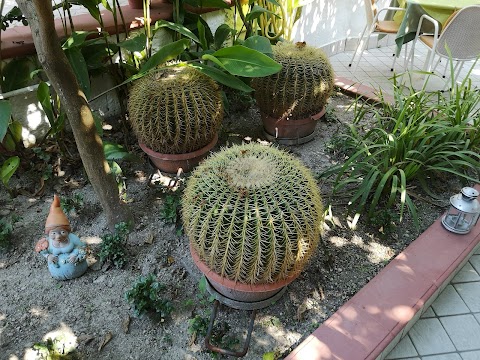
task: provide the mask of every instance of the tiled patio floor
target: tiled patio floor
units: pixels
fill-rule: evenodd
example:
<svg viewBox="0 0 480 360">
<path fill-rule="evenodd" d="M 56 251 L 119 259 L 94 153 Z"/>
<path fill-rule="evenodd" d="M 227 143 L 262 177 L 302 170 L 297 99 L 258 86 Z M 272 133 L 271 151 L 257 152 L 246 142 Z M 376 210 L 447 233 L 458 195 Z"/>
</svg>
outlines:
<svg viewBox="0 0 480 360">
<path fill-rule="evenodd" d="M 480 249 L 475 253 L 433 303 L 424 313 L 408 333 L 390 353 L 385 359 L 389 359 L 470 360 L 480 360 Z"/>
<path fill-rule="evenodd" d="M 386 357 L 386 359 L 459 360 L 480 360 L 480 248 L 475 253 L 452 280 L 439 296 L 423 314 L 407 334 Z M 367 85 L 388 94 L 393 94 L 392 77 L 394 73 L 390 71 L 394 46 L 389 47 L 377 48 L 366 51 L 355 73 L 348 66 L 352 52 L 340 53 L 330 58 L 337 76 L 350 79 L 363 85 Z M 416 51 L 416 69 L 420 70 L 427 53 L 425 47 L 418 45 Z M 444 88 L 445 80 L 440 77 L 436 77 L 428 83 L 427 88 L 432 90 Z M 473 86 L 480 88 L 480 64 L 477 64 L 470 76 Z M 397 62 L 395 71 L 397 74 L 405 72 L 402 57 Z M 467 63 L 458 79 L 462 81 L 471 65 Z M 414 80 L 414 87 L 419 89 L 423 84 L 423 80 L 418 78 Z"/>
<path fill-rule="evenodd" d="M 330 57 L 336 76 L 340 76 L 357 82 L 360 84 L 367 85 L 375 89 L 379 89 L 389 94 L 393 94 L 392 77 L 396 74 L 405 74 L 406 68 L 404 65 L 404 49 L 402 49 L 401 57 L 397 61 L 394 72 L 390 71 L 393 60 L 392 54 L 394 53 L 395 46 L 387 46 L 383 47 L 366 50 L 354 74 L 352 68 L 348 66 L 353 52 L 351 51 L 340 53 Z M 427 48 L 421 44 L 417 44 L 415 52 L 414 70 L 421 70 L 427 54 Z M 432 76 L 427 84 L 427 90 L 440 90 L 444 88 L 445 84 L 448 79 L 444 79 L 440 76 Z M 480 61 L 471 73 L 472 85 L 480 89 Z M 413 77 L 414 88 L 420 88 L 423 84 L 423 76 L 417 73 Z M 473 63 L 467 61 L 458 79 L 462 81 Z M 438 67 L 436 72 L 442 74 L 448 61 L 442 61 Z M 407 49 L 410 51 L 411 44 Z"/>
</svg>

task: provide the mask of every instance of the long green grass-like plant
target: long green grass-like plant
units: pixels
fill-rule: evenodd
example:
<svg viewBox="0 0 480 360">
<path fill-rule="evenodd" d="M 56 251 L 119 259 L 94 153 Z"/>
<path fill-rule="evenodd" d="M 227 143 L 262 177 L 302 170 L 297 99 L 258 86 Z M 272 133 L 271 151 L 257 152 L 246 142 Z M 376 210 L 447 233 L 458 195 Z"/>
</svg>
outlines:
<svg viewBox="0 0 480 360">
<path fill-rule="evenodd" d="M 439 113 L 443 114 L 448 121 L 454 126 L 459 125 L 467 127 L 465 135 L 466 139 L 469 143 L 469 148 L 479 153 L 480 151 L 480 89 L 472 87 L 472 82 L 469 76 L 478 61 L 473 64 L 466 77 L 459 85 L 452 82 L 450 91 L 447 96 L 441 97 L 439 103 Z"/>
<path fill-rule="evenodd" d="M 475 140 L 477 135 L 469 121 L 471 116 L 475 116 L 475 108 L 462 103 L 461 98 L 474 97 L 475 89 L 462 89 L 457 92 L 453 91 L 449 99 L 444 99 L 440 92 L 428 93 L 423 90 L 415 91 L 412 87 L 406 95 L 403 87 L 395 86 L 394 102 L 390 103 L 383 101 L 375 104 L 355 103 L 355 117 L 346 134 L 340 135 L 340 141 L 346 160 L 327 169 L 320 177 L 334 177 L 333 193 L 347 192 L 350 197 L 349 203 L 351 211 L 358 213 L 367 213 L 370 218 L 380 208 L 392 208 L 398 204 L 401 220 L 406 207 L 418 227 L 418 218 L 416 208 L 409 194 L 408 189 L 413 180 L 417 180 L 424 190 L 429 192 L 428 181 L 439 173 L 453 175 L 470 182 L 479 182 L 480 158 Z M 460 104 L 465 111 L 455 108 L 456 104 Z M 478 115 L 476 121 L 478 127 Z"/>
</svg>

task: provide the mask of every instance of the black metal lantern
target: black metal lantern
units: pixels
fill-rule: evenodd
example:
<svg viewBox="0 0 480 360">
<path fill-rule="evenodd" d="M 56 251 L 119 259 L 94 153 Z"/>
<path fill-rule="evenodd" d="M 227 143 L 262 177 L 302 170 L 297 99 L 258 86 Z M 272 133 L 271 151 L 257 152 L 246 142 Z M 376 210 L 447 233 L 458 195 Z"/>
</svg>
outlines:
<svg viewBox="0 0 480 360">
<path fill-rule="evenodd" d="M 450 198 L 451 205 L 446 215 L 442 219 L 442 223 L 447 230 L 459 234 L 465 234 L 471 231 L 479 219 L 480 213 L 480 204 L 477 198 L 479 196 L 479 192 L 475 189 L 470 187 L 463 187 L 461 193 L 455 195 Z"/>
</svg>

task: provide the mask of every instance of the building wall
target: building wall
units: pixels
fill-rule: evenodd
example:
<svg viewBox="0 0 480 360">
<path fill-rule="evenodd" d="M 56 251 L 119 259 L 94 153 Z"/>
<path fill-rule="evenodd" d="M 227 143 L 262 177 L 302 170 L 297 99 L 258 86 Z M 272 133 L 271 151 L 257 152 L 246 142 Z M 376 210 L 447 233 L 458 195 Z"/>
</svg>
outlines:
<svg viewBox="0 0 480 360">
<path fill-rule="evenodd" d="M 302 9 L 302 16 L 293 28 L 292 35 L 293 41 L 305 41 L 310 45 L 324 48 L 331 54 L 346 50 L 354 50 L 357 40 L 364 28 L 366 23 L 365 10 L 364 2 L 369 0 L 314 0 Z M 391 0 L 379 0 L 378 5 L 379 8 L 389 6 Z"/>
</svg>

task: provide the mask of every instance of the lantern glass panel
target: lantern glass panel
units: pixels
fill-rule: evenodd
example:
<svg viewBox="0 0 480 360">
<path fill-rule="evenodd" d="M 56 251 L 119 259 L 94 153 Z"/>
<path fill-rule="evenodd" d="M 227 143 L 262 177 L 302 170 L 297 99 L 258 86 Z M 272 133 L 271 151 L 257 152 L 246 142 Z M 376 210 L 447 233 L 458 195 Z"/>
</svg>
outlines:
<svg viewBox="0 0 480 360">
<path fill-rule="evenodd" d="M 475 223 L 477 218 L 477 214 L 467 213 L 459 210 L 452 206 L 451 206 L 448 212 L 442 220 L 443 225 L 449 230 L 455 233 L 461 234 L 465 234 L 469 232 Z"/>
</svg>

